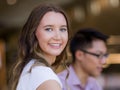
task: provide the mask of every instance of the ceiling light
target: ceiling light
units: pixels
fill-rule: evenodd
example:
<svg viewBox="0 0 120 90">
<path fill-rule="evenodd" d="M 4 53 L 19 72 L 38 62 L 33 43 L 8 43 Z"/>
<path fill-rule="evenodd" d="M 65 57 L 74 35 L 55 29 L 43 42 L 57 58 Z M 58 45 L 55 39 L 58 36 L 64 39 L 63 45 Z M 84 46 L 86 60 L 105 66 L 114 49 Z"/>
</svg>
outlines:
<svg viewBox="0 0 120 90">
<path fill-rule="evenodd" d="M 120 1 L 118 0 L 109 0 L 111 6 L 114 7 L 119 7 L 119 5 Z"/>
<path fill-rule="evenodd" d="M 85 19 L 85 12 L 83 8 L 79 7 L 75 7 L 74 10 L 74 16 L 75 20 L 79 22 L 83 22 Z"/>
<path fill-rule="evenodd" d="M 90 10 L 92 14 L 97 15 L 101 12 L 101 6 L 99 2 L 97 1 L 92 1 L 90 5 Z"/>
<path fill-rule="evenodd" d="M 7 2 L 9 5 L 13 5 L 18 1 L 16 0 L 7 0 Z"/>
</svg>

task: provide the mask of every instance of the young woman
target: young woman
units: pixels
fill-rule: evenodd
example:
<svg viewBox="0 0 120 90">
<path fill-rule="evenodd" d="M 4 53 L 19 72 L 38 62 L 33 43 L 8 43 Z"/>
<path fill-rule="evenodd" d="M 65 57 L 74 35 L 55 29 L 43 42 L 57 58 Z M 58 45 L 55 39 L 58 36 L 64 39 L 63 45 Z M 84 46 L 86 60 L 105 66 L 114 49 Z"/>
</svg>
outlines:
<svg viewBox="0 0 120 90">
<path fill-rule="evenodd" d="M 68 40 L 68 31 L 69 29 L 67 16 L 65 14 L 63 10 L 58 7 L 55 6 L 50 4 L 41 4 L 32 11 L 27 21 L 22 30 L 19 42 L 19 54 L 17 63 L 14 68 L 13 70 L 13 74 L 12 74 L 10 83 L 11 87 L 8 89 L 13 90 L 61 90 L 62 86 L 61 82 L 60 81 L 57 76 L 51 68 L 51 66 L 58 66 L 58 64 L 62 61 L 60 60 L 65 60 L 66 55 L 65 52 L 67 50 L 65 50 Z"/>
</svg>

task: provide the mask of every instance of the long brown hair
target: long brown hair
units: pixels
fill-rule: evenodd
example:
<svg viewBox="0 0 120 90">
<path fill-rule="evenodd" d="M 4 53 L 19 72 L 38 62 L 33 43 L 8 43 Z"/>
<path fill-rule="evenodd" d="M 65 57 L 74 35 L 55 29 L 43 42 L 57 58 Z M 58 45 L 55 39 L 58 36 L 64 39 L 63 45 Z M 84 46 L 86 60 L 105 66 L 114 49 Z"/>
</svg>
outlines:
<svg viewBox="0 0 120 90">
<path fill-rule="evenodd" d="M 67 17 L 64 11 L 59 7 L 52 4 L 48 4 L 44 3 L 45 4 L 40 4 L 39 6 L 34 9 L 33 10 L 30 15 L 21 32 L 20 38 L 19 41 L 19 50 L 17 63 L 15 65 L 13 71 L 12 69 L 12 73 L 10 77 L 10 85 L 9 89 L 11 90 L 15 90 L 18 83 L 19 78 L 22 71 L 25 66 L 30 60 L 34 58 L 35 59 L 42 63 L 43 63 L 47 66 L 49 66 L 49 65 L 43 57 L 42 58 L 41 52 L 41 48 L 39 46 L 37 38 L 36 40 L 35 32 L 40 22 L 43 17 L 47 12 L 52 11 L 60 13 L 65 17 L 67 24 L 68 29 L 69 29 L 69 25 Z M 53 64 L 52 66 L 58 66 L 61 61 L 61 60 L 65 60 L 66 58 L 66 49 L 64 49 L 64 51 L 58 56 L 57 56 L 56 60 Z"/>
</svg>

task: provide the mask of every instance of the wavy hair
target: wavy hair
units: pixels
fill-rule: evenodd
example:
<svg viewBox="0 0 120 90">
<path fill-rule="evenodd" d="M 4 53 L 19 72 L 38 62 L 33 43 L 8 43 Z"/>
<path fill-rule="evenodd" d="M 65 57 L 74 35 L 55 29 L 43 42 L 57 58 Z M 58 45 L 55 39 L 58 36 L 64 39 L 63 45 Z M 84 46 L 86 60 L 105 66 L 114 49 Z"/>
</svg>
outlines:
<svg viewBox="0 0 120 90">
<path fill-rule="evenodd" d="M 41 48 L 39 46 L 38 41 L 35 35 L 35 32 L 38 26 L 41 21 L 41 20 L 46 13 L 52 11 L 60 13 L 65 17 L 67 24 L 68 30 L 69 32 L 69 26 L 68 19 L 64 11 L 59 7 L 52 4 L 43 3 L 45 4 L 40 4 L 39 6 L 34 9 L 33 10 L 30 15 L 21 32 L 19 42 L 19 49 L 17 62 L 14 67 L 10 76 L 10 81 L 9 79 L 10 84 L 9 87 L 10 85 L 9 89 L 11 90 L 15 90 L 18 83 L 18 81 L 20 77 L 20 75 L 23 69 L 28 62 L 32 59 L 36 59 L 38 62 L 43 63 L 47 66 L 50 66 L 47 62 L 42 54 Z M 57 57 L 55 61 L 52 65 L 53 66 L 58 66 L 59 64 L 62 60 L 66 60 L 66 49 L 64 49 L 64 51 L 58 56 Z"/>
</svg>

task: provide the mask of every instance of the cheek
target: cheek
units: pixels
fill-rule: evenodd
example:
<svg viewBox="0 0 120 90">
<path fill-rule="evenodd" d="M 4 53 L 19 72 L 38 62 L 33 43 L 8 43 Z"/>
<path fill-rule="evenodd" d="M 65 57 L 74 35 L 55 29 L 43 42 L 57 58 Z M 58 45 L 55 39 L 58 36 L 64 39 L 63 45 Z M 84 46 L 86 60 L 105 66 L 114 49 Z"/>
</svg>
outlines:
<svg viewBox="0 0 120 90">
<path fill-rule="evenodd" d="M 42 34 L 41 35 L 37 37 L 38 41 L 40 47 L 45 47 L 47 44 L 49 40 L 49 38 L 48 40 L 49 36 L 46 36 Z"/>
<path fill-rule="evenodd" d="M 94 64 L 93 65 L 98 63 L 98 59 L 94 56 L 85 56 L 88 58 L 86 58 L 90 64 Z"/>
<path fill-rule="evenodd" d="M 91 58 L 93 57 L 88 57 L 87 59 L 86 57 L 86 61 L 85 64 L 86 62 L 86 67 L 91 70 L 91 69 L 94 70 L 98 64 L 98 61 L 94 58 L 96 57 Z"/>
<path fill-rule="evenodd" d="M 40 44 L 41 39 L 41 35 L 37 34 L 36 33 L 36 37 L 39 44 Z"/>
<path fill-rule="evenodd" d="M 38 41 L 41 35 L 40 31 L 37 29 L 35 33 L 35 35 L 37 39 Z"/>
<path fill-rule="evenodd" d="M 45 40 L 46 40 L 46 37 L 47 39 L 49 35 L 46 33 L 41 30 L 43 29 L 38 29 L 36 32 L 36 36 L 38 41 L 41 42 Z"/>
<path fill-rule="evenodd" d="M 93 71 L 96 70 L 97 65 L 98 67 L 98 62 L 96 60 L 92 60 L 90 64 L 92 66 L 90 66 L 92 70 L 93 68 Z"/>
<path fill-rule="evenodd" d="M 96 74 L 97 72 L 98 74 L 98 68 L 97 68 L 99 65 L 99 63 L 97 59 L 93 59 L 93 57 L 88 64 L 89 68 L 88 66 L 88 70 L 91 72 L 88 72 L 92 75 Z"/>
<path fill-rule="evenodd" d="M 68 42 L 68 34 L 63 34 L 62 37 L 65 44 Z"/>
<path fill-rule="evenodd" d="M 87 73 L 90 74 L 95 72 L 96 70 L 96 66 L 97 64 L 95 62 L 91 61 L 92 62 L 89 61 L 84 64 L 84 68 L 85 68 Z"/>
<path fill-rule="evenodd" d="M 38 41 L 40 48 L 41 46 L 45 40 L 46 36 L 42 33 L 40 31 L 36 31 L 36 37 Z M 42 43 L 41 44 L 41 42 L 42 42 Z"/>
</svg>

